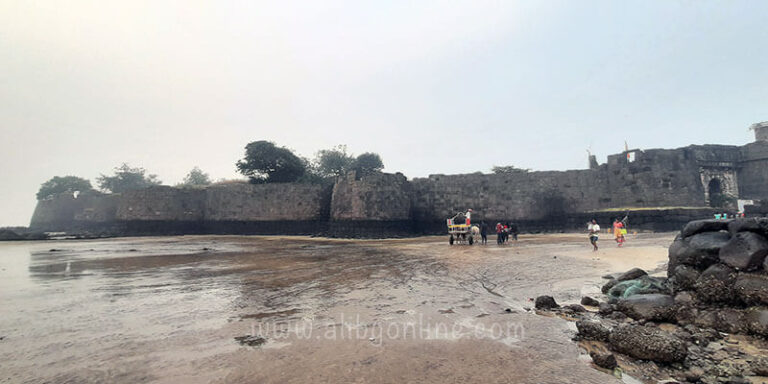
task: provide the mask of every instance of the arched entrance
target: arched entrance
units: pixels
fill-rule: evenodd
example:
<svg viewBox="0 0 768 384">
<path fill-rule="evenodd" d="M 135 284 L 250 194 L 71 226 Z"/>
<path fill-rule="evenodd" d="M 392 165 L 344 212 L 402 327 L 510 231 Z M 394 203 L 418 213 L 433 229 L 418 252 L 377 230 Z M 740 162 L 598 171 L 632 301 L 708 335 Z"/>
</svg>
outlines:
<svg viewBox="0 0 768 384">
<path fill-rule="evenodd" d="M 700 169 L 701 182 L 704 192 L 705 201 L 710 207 L 719 208 L 732 209 L 736 207 L 736 203 L 739 196 L 739 188 L 737 180 L 736 171 L 734 168 L 715 167 L 704 167 Z"/>
<path fill-rule="evenodd" d="M 718 208 L 723 207 L 727 204 L 724 198 L 723 189 L 721 180 L 717 178 L 712 178 L 708 185 L 708 189 L 710 205 L 712 207 Z"/>
</svg>

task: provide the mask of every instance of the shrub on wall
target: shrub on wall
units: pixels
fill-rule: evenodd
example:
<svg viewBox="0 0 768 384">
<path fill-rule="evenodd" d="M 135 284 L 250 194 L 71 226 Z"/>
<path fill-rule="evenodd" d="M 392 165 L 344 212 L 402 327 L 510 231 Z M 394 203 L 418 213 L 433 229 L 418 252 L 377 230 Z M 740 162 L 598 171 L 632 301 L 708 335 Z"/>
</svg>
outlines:
<svg viewBox="0 0 768 384">
<path fill-rule="evenodd" d="M 93 188 L 89 180 L 74 176 L 64 176 L 62 177 L 56 176 L 42 184 L 36 196 L 39 201 L 62 193 L 68 192 L 72 193 L 77 192 L 83 192 L 93 190 Z"/>
</svg>

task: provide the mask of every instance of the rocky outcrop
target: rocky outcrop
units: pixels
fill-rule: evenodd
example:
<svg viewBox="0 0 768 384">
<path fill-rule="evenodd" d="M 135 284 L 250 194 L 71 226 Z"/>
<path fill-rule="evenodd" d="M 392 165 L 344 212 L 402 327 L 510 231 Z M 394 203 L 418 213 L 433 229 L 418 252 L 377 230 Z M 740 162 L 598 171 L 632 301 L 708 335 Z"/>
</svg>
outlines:
<svg viewBox="0 0 768 384">
<path fill-rule="evenodd" d="M 688 223 L 669 249 L 668 279 L 649 276 L 642 270 L 633 269 L 624 273 L 603 276 L 608 280 L 602 290 L 609 300 L 599 303 L 597 312 L 567 313 L 562 309 L 553 309 L 568 318 L 576 317 L 576 337 L 591 353 L 595 365 L 611 369 L 614 365 L 609 353 L 604 350 L 606 346 L 612 351 L 639 360 L 656 362 L 652 366 L 660 379 L 672 377 L 683 382 L 744 382 L 746 376 L 768 374 L 768 359 L 745 357 L 745 349 L 732 347 L 741 343 L 761 346 L 768 335 L 768 268 L 768 219 L 737 220 L 724 221 L 704 220 Z M 659 292 L 644 292 L 655 289 Z"/>
<path fill-rule="evenodd" d="M 642 294 L 631 296 L 625 299 L 620 300 L 617 304 L 617 309 L 635 320 L 643 320 L 665 321 L 674 319 L 677 306 L 673 297 L 668 295 L 660 294 Z"/>
<path fill-rule="evenodd" d="M 729 242 L 722 247 L 719 252 L 719 261 L 737 270 L 748 271 L 753 271 L 762 268 L 763 262 L 768 254 L 768 240 L 763 236 L 754 232 L 739 232 L 732 236 Z"/>
<path fill-rule="evenodd" d="M 545 296 L 540 296 L 535 299 L 535 308 L 544 310 L 558 308 L 560 307 L 552 296 L 548 296 L 544 295 Z"/>
<path fill-rule="evenodd" d="M 578 336 L 585 340 L 603 341 L 605 342 L 609 341 L 610 334 L 610 330 L 604 326 L 601 322 L 597 321 L 583 320 L 576 322 L 576 326 L 578 331 Z"/>
<path fill-rule="evenodd" d="M 619 352 L 638 359 L 647 360 L 662 363 L 667 363 L 682 362 L 688 354 L 686 345 L 682 340 L 671 334 L 654 327 L 643 326 L 631 324 L 625 324 L 619 326 L 611 332 L 609 340 L 612 348 Z"/>
</svg>

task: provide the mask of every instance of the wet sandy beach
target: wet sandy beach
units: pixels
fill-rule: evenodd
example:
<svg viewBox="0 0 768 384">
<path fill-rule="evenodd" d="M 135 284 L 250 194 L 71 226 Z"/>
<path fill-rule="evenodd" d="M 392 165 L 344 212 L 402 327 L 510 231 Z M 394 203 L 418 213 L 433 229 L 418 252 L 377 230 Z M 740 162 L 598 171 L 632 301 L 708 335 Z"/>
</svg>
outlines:
<svg viewBox="0 0 768 384">
<path fill-rule="evenodd" d="M 234 382 L 271 383 L 340 382 L 369 383 L 615 383 L 621 381 L 595 369 L 571 339 L 576 330 L 567 321 L 533 314 L 531 298 L 550 293 L 561 303 L 577 303 L 583 295 L 598 295 L 602 275 L 638 266 L 652 272 L 662 267 L 674 234 L 641 234 L 631 237 L 623 250 L 606 240 L 600 252 L 593 254 L 584 234 L 521 236 L 519 243 L 505 246 L 449 246 L 443 237 L 372 241 L 318 239 L 299 237 L 259 237 L 197 236 L 49 242 L 0 243 L 0 382 L 230 383 Z M 250 336 L 251 346 L 240 344 L 235 337 Z"/>
</svg>

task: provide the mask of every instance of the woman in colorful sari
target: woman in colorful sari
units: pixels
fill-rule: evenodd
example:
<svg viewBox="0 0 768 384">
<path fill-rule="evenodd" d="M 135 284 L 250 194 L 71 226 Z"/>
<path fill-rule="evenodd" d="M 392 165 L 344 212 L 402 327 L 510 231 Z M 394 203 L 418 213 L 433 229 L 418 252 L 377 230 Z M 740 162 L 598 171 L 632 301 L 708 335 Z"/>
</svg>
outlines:
<svg viewBox="0 0 768 384">
<path fill-rule="evenodd" d="M 615 239 L 615 240 L 620 248 L 621 247 L 625 241 L 625 236 L 624 225 L 622 221 L 621 220 L 620 222 L 618 218 L 613 222 L 613 227 Z"/>
</svg>

